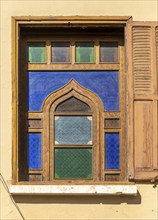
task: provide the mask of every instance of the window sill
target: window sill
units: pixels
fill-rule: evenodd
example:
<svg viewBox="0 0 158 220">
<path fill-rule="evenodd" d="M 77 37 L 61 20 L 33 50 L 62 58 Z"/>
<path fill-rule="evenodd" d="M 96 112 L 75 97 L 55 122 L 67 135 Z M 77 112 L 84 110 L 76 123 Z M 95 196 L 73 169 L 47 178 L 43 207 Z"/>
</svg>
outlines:
<svg viewBox="0 0 158 220">
<path fill-rule="evenodd" d="M 127 195 L 136 196 L 137 194 L 137 186 L 135 185 L 11 185 L 9 188 L 11 194 L 20 195 L 68 195 Z"/>
</svg>

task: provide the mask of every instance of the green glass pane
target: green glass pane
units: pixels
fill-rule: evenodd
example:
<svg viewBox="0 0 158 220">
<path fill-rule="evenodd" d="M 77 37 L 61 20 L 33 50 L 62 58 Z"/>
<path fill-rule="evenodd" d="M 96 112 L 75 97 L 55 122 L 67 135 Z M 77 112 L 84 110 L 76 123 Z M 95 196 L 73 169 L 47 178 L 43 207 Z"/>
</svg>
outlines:
<svg viewBox="0 0 158 220">
<path fill-rule="evenodd" d="M 28 62 L 33 63 L 46 63 L 46 50 L 45 43 L 29 43 L 28 46 Z"/>
<path fill-rule="evenodd" d="M 70 62 L 70 43 L 68 42 L 53 42 L 52 45 L 52 62 L 64 62 L 62 63 L 66 62 Z"/>
<path fill-rule="evenodd" d="M 92 42 L 77 42 L 76 45 L 76 55 L 75 60 L 76 58 L 76 63 L 93 63 L 95 62 L 94 47 L 94 43 Z"/>
<path fill-rule="evenodd" d="M 118 61 L 118 43 L 116 42 L 100 42 L 100 62 L 111 62 L 109 63 L 113 62 L 117 63 Z"/>
<path fill-rule="evenodd" d="M 54 165 L 55 169 L 54 172 L 54 176 L 55 178 L 72 179 L 92 179 L 92 148 L 56 148 L 54 158 L 55 158 Z"/>
</svg>

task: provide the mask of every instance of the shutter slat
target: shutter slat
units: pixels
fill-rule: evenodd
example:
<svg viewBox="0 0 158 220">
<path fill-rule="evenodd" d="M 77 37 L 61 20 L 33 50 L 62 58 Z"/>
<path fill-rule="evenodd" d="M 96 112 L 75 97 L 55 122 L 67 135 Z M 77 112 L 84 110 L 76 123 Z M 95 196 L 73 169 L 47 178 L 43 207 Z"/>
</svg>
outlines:
<svg viewBox="0 0 158 220">
<path fill-rule="evenodd" d="M 145 27 L 138 26 L 134 27 L 133 28 L 133 57 L 134 77 L 134 92 L 138 94 L 139 93 L 151 93 L 152 91 L 152 83 L 151 64 L 151 28 L 149 27 Z M 140 75 L 143 77 L 136 77 Z"/>
</svg>

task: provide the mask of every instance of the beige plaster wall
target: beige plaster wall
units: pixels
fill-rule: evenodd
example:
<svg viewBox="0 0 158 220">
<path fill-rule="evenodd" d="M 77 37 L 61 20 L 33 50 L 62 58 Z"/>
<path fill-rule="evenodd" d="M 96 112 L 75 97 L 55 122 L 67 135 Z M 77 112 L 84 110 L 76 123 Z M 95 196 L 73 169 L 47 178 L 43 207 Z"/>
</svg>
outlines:
<svg viewBox="0 0 158 220">
<path fill-rule="evenodd" d="M 75 15 L 92 16 L 97 16 L 101 15 L 108 16 L 132 16 L 133 20 L 142 21 L 158 21 L 158 4 L 157 0 L 124 0 L 120 1 L 118 0 L 112 1 L 100 0 L 96 1 L 90 0 L 66 0 L 58 1 L 18 0 L 1 0 L 0 14 L 1 36 L 1 43 L 0 47 L 1 57 L 0 56 L 1 64 L 1 137 L 1 157 L 0 161 L 1 165 L 1 172 L 5 180 L 7 181 L 11 180 L 11 169 L 12 147 L 12 101 L 11 97 L 12 93 L 11 83 L 11 16 L 47 16 L 51 15 L 58 16 L 62 15 L 69 16 Z M 24 215 L 24 219 L 85 219 L 151 219 L 156 219 L 157 216 L 158 190 L 151 185 L 138 185 L 139 193 L 137 197 L 85 197 L 81 196 L 77 197 L 50 196 L 22 197 L 23 196 L 10 197 L 3 185 L 1 185 L 1 208 L 0 210 L 2 219 L 20 220 Z M 18 208 L 22 211 L 22 215 L 19 214 Z"/>
<path fill-rule="evenodd" d="M 3 202 L 1 206 L 2 213 L 1 218 L 4 219 L 17 220 L 21 219 L 34 220 L 34 219 L 41 220 L 45 220 L 49 219 L 54 220 L 58 219 L 61 220 L 76 220 L 74 219 L 83 220 L 101 220 L 108 219 L 131 220 L 135 219 L 140 220 L 157 220 L 157 201 L 158 193 L 157 188 L 155 188 L 151 185 L 138 185 L 138 189 L 139 193 L 136 197 L 99 196 L 14 196 L 12 200 L 9 198 L 8 194 L 2 186 L 2 198 Z M 14 204 L 15 202 L 22 214 L 20 214 L 17 208 Z"/>
</svg>

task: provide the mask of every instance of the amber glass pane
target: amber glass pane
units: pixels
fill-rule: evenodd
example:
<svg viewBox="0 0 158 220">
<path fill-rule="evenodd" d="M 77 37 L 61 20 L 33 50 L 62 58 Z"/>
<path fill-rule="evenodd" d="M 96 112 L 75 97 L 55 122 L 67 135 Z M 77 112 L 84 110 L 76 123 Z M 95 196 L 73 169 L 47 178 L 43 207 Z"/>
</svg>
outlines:
<svg viewBox="0 0 158 220">
<path fill-rule="evenodd" d="M 113 62 L 117 63 L 118 61 L 118 43 L 116 42 L 100 42 L 100 62 Z"/>
<path fill-rule="evenodd" d="M 31 42 L 33 43 L 28 43 L 28 62 L 33 63 L 45 63 L 46 61 L 46 50 L 45 43 Z"/>
<path fill-rule="evenodd" d="M 94 47 L 94 43 L 92 42 L 77 42 L 76 45 L 76 58 L 75 56 L 76 63 L 93 63 L 95 62 Z"/>
<path fill-rule="evenodd" d="M 52 62 L 58 63 L 59 62 L 70 62 L 70 43 L 68 42 L 52 42 Z"/>
</svg>

